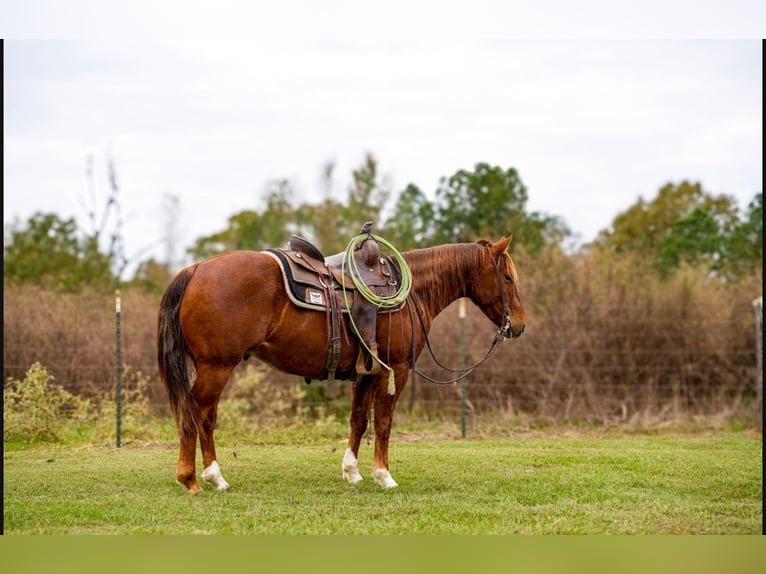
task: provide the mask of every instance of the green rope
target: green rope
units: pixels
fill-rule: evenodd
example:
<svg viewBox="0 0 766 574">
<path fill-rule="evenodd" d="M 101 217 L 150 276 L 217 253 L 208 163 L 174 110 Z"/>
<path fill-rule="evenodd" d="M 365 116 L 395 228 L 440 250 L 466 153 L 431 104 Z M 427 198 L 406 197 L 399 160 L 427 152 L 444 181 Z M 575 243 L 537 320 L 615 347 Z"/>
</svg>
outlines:
<svg viewBox="0 0 766 574">
<path fill-rule="evenodd" d="M 345 272 L 347 261 L 351 262 L 348 266 L 349 275 L 355 287 L 366 300 L 385 310 L 398 308 L 406 301 L 411 289 L 411 272 L 406 262 L 399 252 L 388 242 L 382 238 L 372 234 L 365 234 L 354 237 L 349 243 L 345 251 L 342 263 L 342 272 Z M 401 272 L 401 284 L 395 293 L 390 296 L 381 296 L 369 289 L 360 276 L 356 261 L 352 256 L 358 241 L 371 238 L 387 248 L 391 253 Z"/>
<path fill-rule="evenodd" d="M 391 310 L 398 308 L 404 303 L 409 295 L 412 284 L 411 272 L 407 263 L 398 251 L 388 242 L 382 238 L 370 233 L 356 236 L 349 243 L 344 253 L 341 268 L 341 272 L 345 274 L 348 260 L 348 273 L 355 287 L 366 300 L 375 305 L 380 309 Z M 360 275 L 356 261 L 353 256 L 357 243 L 361 240 L 373 239 L 389 250 L 401 273 L 401 283 L 395 294 L 388 296 L 380 296 L 367 287 Z M 347 314 L 351 325 L 361 343 L 370 355 L 389 371 L 388 391 L 391 395 L 395 394 L 395 382 L 392 368 L 381 360 L 367 345 L 360 333 L 353 319 L 352 313 Z M 346 306 L 351 307 L 344 282 L 343 287 L 343 293 Z"/>
</svg>

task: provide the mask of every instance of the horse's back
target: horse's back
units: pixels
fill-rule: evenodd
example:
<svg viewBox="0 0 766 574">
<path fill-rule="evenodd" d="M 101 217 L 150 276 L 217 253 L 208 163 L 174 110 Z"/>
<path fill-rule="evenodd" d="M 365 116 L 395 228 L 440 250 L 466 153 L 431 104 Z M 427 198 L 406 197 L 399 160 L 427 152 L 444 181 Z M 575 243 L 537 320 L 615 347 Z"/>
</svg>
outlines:
<svg viewBox="0 0 766 574">
<path fill-rule="evenodd" d="M 211 355 L 228 355 L 231 360 L 239 360 L 252 341 L 262 339 L 268 331 L 273 316 L 287 301 L 282 284 L 281 274 L 275 261 L 267 255 L 254 251 L 231 251 L 204 260 L 192 266 L 193 275 L 188 285 L 180 310 L 180 319 L 185 336 L 192 346 L 200 351 L 206 350 Z"/>
<path fill-rule="evenodd" d="M 256 251 L 230 251 L 199 262 L 195 266 L 193 278 L 187 290 L 187 296 L 197 297 L 205 300 L 207 305 L 211 305 L 221 311 L 227 310 L 233 302 L 232 298 L 239 300 L 243 297 L 255 304 L 268 303 L 281 286 L 281 277 L 278 267 L 271 257 Z"/>
</svg>

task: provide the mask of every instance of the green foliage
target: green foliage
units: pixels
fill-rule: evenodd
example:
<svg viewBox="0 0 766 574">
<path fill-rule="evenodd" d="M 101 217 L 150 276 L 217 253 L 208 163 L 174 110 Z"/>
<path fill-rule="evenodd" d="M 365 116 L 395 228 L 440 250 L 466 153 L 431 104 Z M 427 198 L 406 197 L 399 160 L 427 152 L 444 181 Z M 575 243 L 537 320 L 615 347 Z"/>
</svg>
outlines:
<svg viewBox="0 0 766 574">
<path fill-rule="evenodd" d="M 228 227 L 224 230 L 214 234 L 198 238 L 193 246 L 189 249 L 189 253 L 196 259 L 203 259 L 221 252 L 239 249 L 252 248 L 258 226 L 259 216 L 258 212 L 251 210 L 245 210 L 229 217 Z"/>
<path fill-rule="evenodd" d="M 219 407 L 219 426 L 227 432 L 232 431 L 236 433 L 257 431 L 265 426 L 274 425 L 287 426 L 308 420 L 310 416 L 309 409 L 301 404 L 306 394 L 299 384 L 283 385 L 266 376 L 265 367 L 261 364 L 248 365 L 234 373 Z"/>
<path fill-rule="evenodd" d="M 610 230 L 601 231 L 598 241 L 614 253 L 633 252 L 641 253 L 649 258 L 653 258 L 661 242 L 679 221 L 691 215 L 695 209 L 700 209 L 716 220 L 719 226 L 724 230 L 730 229 L 736 218 L 736 205 L 731 197 L 724 195 L 714 196 L 704 191 L 700 183 L 692 183 L 684 181 L 677 185 L 669 183 L 661 188 L 654 199 L 648 202 L 641 198 L 632 206 L 615 217 Z"/>
<path fill-rule="evenodd" d="M 569 232 L 559 219 L 536 213 L 527 213 L 526 206 L 528 199 L 527 189 L 515 168 L 504 169 L 498 166 L 491 166 L 485 163 L 477 163 L 473 171 L 460 170 L 448 178 L 443 178 L 436 192 L 436 217 L 434 238 L 436 243 L 467 242 L 482 238 L 495 238 L 501 234 L 512 232 L 517 240 L 529 253 L 535 253 L 551 240 L 560 240 Z"/>
<path fill-rule="evenodd" d="M 139 288 L 146 293 L 151 293 L 161 295 L 170 280 L 172 276 L 167 264 L 160 262 L 153 258 L 152 258 L 140 263 L 133 277 L 124 287 L 135 287 Z"/>
<path fill-rule="evenodd" d="M 100 252 L 96 240 L 91 237 L 82 238 L 73 218 L 63 219 L 53 213 L 45 213 L 37 212 L 23 225 L 16 221 L 10 228 L 9 236 L 4 247 L 4 279 L 17 282 L 34 284 L 53 289 L 72 292 L 79 291 L 85 287 L 107 290 L 114 286 L 116 280 L 111 270 L 113 261 L 110 257 Z"/>
<path fill-rule="evenodd" d="M 748 205 L 743 217 L 737 221 L 730 233 L 723 238 L 721 268 L 727 275 L 738 279 L 758 269 L 762 269 L 763 257 L 762 249 L 763 241 L 762 230 L 763 224 L 762 201 L 762 193 L 758 193 Z"/>
<path fill-rule="evenodd" d="M 352 172 L 352 178 L 353 182 L 349 189 L 347 205 L 344 215 L 344 226 L 337 230 L 346 241 L 358 234 L 362 224 L 367 221 L 380 222 L 382 211 L 390 195 L 390 189 L 381 180 L 376 159 L 368 152 L 364 158 L 361 166 Z"/>
<path fill-rule="evenodd" d="M 726 279 L 737 279 L 762 265 L 762 194 L 757 194 L 741 220 L 734 199 L 727 195 L 713 195 L 705 191 L 700 184 L 683 181 L 677 185 L 669 183 L 662 187 L 654 199 L 648 202 L 642 198 L 615 218 L 610 229 L 602 231 L 594 243 L 595 247 L 616 255 L 635 254 L 651 264 L 665 278 L 685 266 L 699 266 Z"/>
<path fill-rule="evenodd" d="M 419 188 L 411 182 L 399 196 L 391 216 L 385 223 L 385 228 L 382 233 L 388 241 L 397 246 L 400 251 L 410 249 L 426 247 L 433 244 L 433 237 L 435 230 L 435 210 L 433 205 Z"/>
<path fill-rule="evenodd" d="M 193 246 L 187 251 L 197 260 L 206 258 L 221 252 L 233 250 L 260 250 L 286 243 L 289 236 L 287 229 L 295 214 L 288 197 L 294 194 L 288 181 L 280 180 L 271 183 L 264 196 L 265 208 L 262 212 L 249 209 L 230 216 L 227 229 L 214 234 L 198 238 Z"/>
<path fill-rule="evenodd" d="M 3 412 L 4 440 L 28 442 L 45 441 L 56 441 L 61 439 L 65 430 L 72 426 L 84 425 L 93 420 L 93 413 L 90 402 L 70 393 L 60 386 L 52 383 L 53 377 L 38 362 L 30 367 L 23 380 L 6 379 L 3 391 L 4 408 Z"/>
<path fill-rule="evenodd" d="M 128 444 L 134 440 L 146 441 L 155 437 L 161 437 L 165 432 L 160 421 L 152 411 L 149 398 L 149 390 L 153 382 L 150 377 L 140 371 L 134 371 L 128 367 L 123 371 L 123 380 L 121 392 L 121 408 L 120 412 L 121 426 L 121 444 Z M 96 414 L 96 421 L 88 430 L 86 437 L 92 440 L 105 440 L 110 442 L 115 438 L 117 414 L 116 386 L 113 386 L 109 393 L 105 394 L 93 409 Z"/>
<path fill-rule="evenodd" d="M 496 238 L 505 233 L 513 233 L 516 239 L 513 246 L 522 246 L 528 253 L 536 253 L 545 245 L 562 241 L 570 232 L 560 218 L 526 211 L 527 191 L 514 167 L 506 169 L 484 163 L 476 164 L 474 171 L 460 170 L 450 177 L 442 179 L 433 202 L 414 184 L 410 183 L 398 196 L 391 215 L 383 222 L 383 211 L 392 192 L 379 173 L 377 161 L 368 153 L 359 167 L 352 172 L 352 180 L 345 203 L 327 196 L 317 204 L 302 204 L 292 209 L 289 203 L 286 184 L 271 195 L 264 212 L 244 211 L 230 217 L 228 228 L 211 236 L 200 238 L 190 252 L 197 260 L 230 249 L 257 249 L 284 244 L 289 233 L 296 233 L 314 241 L 326 255 L 342 251 L 350 238 L 357 235 L 363 222 L 374 221 L 378 233 L 402 250 L 450 242 L 470 242 L 480 238 Z M 328 189 L 333 166 L 329 165 L 326 170 Z"/>
<path fill-rule="evenodd" d="M 359 167 L 352 171 L 352 182 L 348 189 L 345 203 L 331 198 L 331 181 L 333 165 L 328 165 L 325 173 L 327 189 L 325 198 L 317 204 L 309 203 L 301 204 L 296 210 L 296 233 L 314 241 L 322 252 L 328 255 L 342 251 L 346 248 L 348 241 L 359 233 L 362 224 L 367 221 L 372 221 L 379 225 L 382 211 L 390 195 L 390 190 L 380 175 L 377 162 L 371 153 L 366 153 Z"/>
<path fill-rule="evenodd" d="M 695 266 L 705 261 L 712 269 L 716 264 L 716 260 L 720 253 L 723 240 L 718 224 L 711 214 L 698 207 L 693 210 L 689 215 L 678 220 L 660 242 L 655 261 L 657 267 L 663 276 L 667 276 L 671 271 L 680 267 L 683 262 Z"/>
</svg>

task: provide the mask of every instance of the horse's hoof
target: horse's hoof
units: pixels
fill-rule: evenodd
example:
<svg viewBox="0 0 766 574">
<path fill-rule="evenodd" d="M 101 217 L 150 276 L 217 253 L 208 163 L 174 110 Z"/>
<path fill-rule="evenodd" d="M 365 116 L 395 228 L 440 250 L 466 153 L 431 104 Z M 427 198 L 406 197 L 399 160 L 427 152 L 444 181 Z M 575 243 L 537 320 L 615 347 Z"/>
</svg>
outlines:
<svg viewBox="0 0 766 574">
<path fill-rule="evenodd" d="M 390 489 L 398 487 L 398 483 L 392 478 L 389 471 L 385 469 L 375 469 L 373 472 L 373 477 L 376 483 L 380 486 L 385 489 Z"/>
<path fill-rule="evenodd" d="M 200 492 L 204 489 L 201 488 L 199 484 L 195 483 L 190 485 L 186 485 L 187 490 L 189 494 L 194 495 Z"/>
<path fill-rule="evenodd" d="M 355 468 L 352 472 L 348 472 L 344 469 L 342 472 L 342 477 L 349 483 L 353 485 L 360 483 L 364 479 Z"/>
</svg>

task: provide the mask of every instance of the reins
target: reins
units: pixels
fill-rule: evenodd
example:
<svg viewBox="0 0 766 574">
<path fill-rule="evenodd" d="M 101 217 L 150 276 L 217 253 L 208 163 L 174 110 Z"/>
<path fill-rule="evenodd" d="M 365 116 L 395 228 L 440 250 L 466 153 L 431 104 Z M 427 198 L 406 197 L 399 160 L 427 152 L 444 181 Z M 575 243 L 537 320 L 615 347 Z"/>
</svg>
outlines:
<svg viewBox="0 0 766 574">
<path fill-rule="evenodd" d="M 506 294 L 502 286 L 502 280 L 498 261 L 489 253 L 490 258 L 494 265 L 503 307 L 503 318 L 504 324 L 499 328 L 489 349 L 481 360 L 467 369 L 456 369 L 448 367 L 441 363 L 435 355 L 430 343 L 428 332 L 417 301 L 412 306 L 408 297 L 407 304 L 410 315 L 412 331 L 412 350 L 413 354 L 412 365 L 412 372 L 429 381 L 436 384 L 451 384 L 461 380 L 467 376 L 491 357 L 496 350 L 498 345 L 505 337 L 504 333 L 508 331 L 511 327 L 510 311 L 507 304 Z M 417 355 L 416 350 L 414 317 L 410 308 L 414 305 L 422 330 L 426 346 L 431 356 L 437 365 L 448 372 L 463 373 L 455 378 L 444 381 L 435 379 L 417 370 L 415 366 Z M 416 299 L 414 292 L 410 297 Z"/>
<path fill-rule="evenodd" d="M 412 372 L 429 381 L 436 384 L 451 384 L 461 380 L 467 376 L 491 357 L 497 349 L 497 345 L 505 338 L 503 334 L 505 327 L 501 327 L 496 334 L 490 347 L 483 358 L 475 364 L 465 369 L 454 369 L 443 364 L 437 359 L 431 346 L 427 331 L 420 311 L 417 305 L 414 306 L 419 319 L 427 348 L 435 363 L 441 368 L 447 371 L 462 374 L 454 378 L 447 380 L 439 380 L 431 377 L 416 369 L 415 364 L 416 356 L 414 331 L 415 329 L 414 318 L 410 312 L 413 334 L 413 361 Z M 408 300 L 408 310 L 410 305 Z"/>
</svg>

